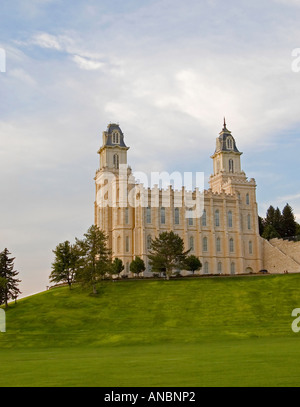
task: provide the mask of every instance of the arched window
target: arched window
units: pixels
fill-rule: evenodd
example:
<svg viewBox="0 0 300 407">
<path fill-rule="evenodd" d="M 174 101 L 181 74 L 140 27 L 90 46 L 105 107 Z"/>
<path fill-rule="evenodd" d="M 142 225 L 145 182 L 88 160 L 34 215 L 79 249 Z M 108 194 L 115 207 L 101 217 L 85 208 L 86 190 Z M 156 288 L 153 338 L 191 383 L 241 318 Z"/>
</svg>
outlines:
<svg viewBox="0 0 300 407">
<path fill-rule="evenodd" d="M 217 268 L 218 274 L 221 274 L 222 272 L 222 263 L 220 262 L 218 262 L 218 264 Z"/>
<path fill-rule="evenodd" d="M 160 213 L 161 217 L 160 215 L 161 219 L 161 224 L 165 224 L 165 208 L 163 207 L 161 207 Z"/>
<path fill-rule="evenodd" d="M 147 250 L 151 250 L 152 239 L 150 234 L 149 236 L 148 234 L 147 239 Z"/>
<path fill-rule="evenodd" d="M 207 214 L 205 209 L 203 210 L 202 219 L 202 226 L 207 226 Z"/>
<path fill-rule="evenodd" d="M 251 228 L 251 216 L 252 215 L 248 214 L 247 219 L 247 225 L 249 231 Z"/>
<path fill-rule="evenodd" d="M 216 251 L 219 252 L 221 251 L 221 240 L 219 236 L 216 240 Z"/>
<path fill-rule="evenodd" d="M 233 238 L 230 238 L 229 243 L 229 250 L 232 254 L 234 251 L 234 242 Z"/>
<path fill-rule="evenodd" d="M 229 172 L 232 172 L 233 174 L 234 170 L 234 163 L 232 159 L 230 159 L 229 162 Z"/>
<path fill-rule="evenodd" d="M 207 274 L 209 273 L 209 263 L 206 261 L 204 264 L 204 273 Z"/>
<path fill-rule="evenodd" d="M 189 247 L 191 251 L 194 251 L 194 238 L 192 235 L 189 240 L 189 246 L 191 247 Z"/>
<path fill-rule="evenodd" d="M 129 224 L 129 208 L 125 208 L 125 223 L 126 225 Z"/>
<path fill-rule="evenodd" d="M 249 205 L 250 201 L 249 194 L 248 192 L 246 195 L 246 204 Z"/>
<path fill-rule="evenodd" d="M 204 237 L 202 243 L 203 248 L 203 252 L 207 252 L 208 250 L 208 242 L 207 237 Z"/>
<path fill-rule="evenodd" d="M 229 211 L 228 214 L 228 227 L 232 228 L 231 227 L 233 226 L 233 222 L 232 211 Z"/>
<path fill-rule="evenodd" d="M 179 225 L 180 219 L 180 212 L 178 207 L 177 206 L 174 210 L 174 223 L 177 225 Z"/>
<path fill-rule="evenodd" d="M 253 246 L 252 241 L 249 241 L 249 254 L 252 254 L 253 252 Z"/>
<path fill-rule="evenodd" d="M 147 207 L 146 212 L 146 221 L 149 225 L 151 222 L 151 207 Z"/>
<path fill-rule="evenodd" d="M 116 154 L 113 156 L 113 160 L 114 168 L 119 169 L 119 156 L 120 155 Z"/>
<path fill-rule="evenodd" d="M 128 252 L 129 252 L 129 236 L 126 236 L 125 241 L 125 251 Z"/>
<path fill-rule="evenodd" d="M 231 263 L 230 272 L 231 274 L 235 274 L 235 263 L 233 262 Z"/>
<path fill-rule="evenodd" d="M 215 225 L 216 227 L 220 226 L 220 214 L 218 208 L 215 212 Z"/>
</svg>

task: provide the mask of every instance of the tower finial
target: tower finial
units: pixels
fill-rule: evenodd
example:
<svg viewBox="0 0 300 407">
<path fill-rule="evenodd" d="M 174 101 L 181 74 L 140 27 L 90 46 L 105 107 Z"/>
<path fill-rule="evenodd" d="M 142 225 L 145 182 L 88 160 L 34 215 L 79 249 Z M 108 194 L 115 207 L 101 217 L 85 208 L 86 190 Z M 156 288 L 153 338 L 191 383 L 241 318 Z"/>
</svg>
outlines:
<svg viewBox="0 0 300 407">
<path fill-rule="evenodd" d="M 226 128 L 226 121 L 224 116 L 224 128 Z"/>
</svg>

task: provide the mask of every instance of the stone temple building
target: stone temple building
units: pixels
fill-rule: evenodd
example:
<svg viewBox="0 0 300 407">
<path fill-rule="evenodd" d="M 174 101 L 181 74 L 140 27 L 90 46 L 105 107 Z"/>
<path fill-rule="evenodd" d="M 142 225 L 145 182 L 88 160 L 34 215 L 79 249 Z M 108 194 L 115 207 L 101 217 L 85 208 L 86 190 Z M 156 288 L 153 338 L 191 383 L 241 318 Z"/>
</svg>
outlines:
<svg viewBox="0 0 300 407">
<path fill-rule="evenodd" d="M 114 256 L 123 260 L 125 268 L 123 274 L 130 274 L 129 266 L 135 256 L 139 256 L 145 261 L 146 267 L 145 276 L 150 276 L 151 272 L 148 257 L 151 241 L 163 231 L 173 231 L 183 239 L 186 249 L 191 249 L 190 253 L 200 258 L 202 265 L 201 274 L 232 274 L 257 273 L 266 268 L 270 273 L 292 272 L 300 272 L 300 250 L 297 251 L 294 242 L 284 242 L 279 240 L 267 241 L 260 237 L 258 223 L 258 211 L 256 199 L 256 183 L 254 179 L 248 179 L 241 166 L 241 153 L 238 149 L 235 139 L 228 129 L 224 119 L 224 126 L 216 140 L 216 147 L 212 156 L 213 164 L 213 172 L 209 181 L 211 187 L 198 193 L 197 188 L 193 191 L 186 191 L 184 184 L 180 190 L 170 185 L 166 190 L 155 185 L 151 188 L 136 181 L 130 168 L 127 163 L 127 153 L 130 148 L 126 146 L 123 132 L 118 124 L 111 123 L 103 133 L 102 147 L 98 151 L 100 158 L 100 167 L 95 176 L 96 193 L 95 208 L 95 224 L 107 234 L 109 246 Z M 191 205 L 187 209 L 185 198 L 188 194 L 194 203 L 200 195 L 202 205 L 200 211 L 193 211 Z"/>
</svg>

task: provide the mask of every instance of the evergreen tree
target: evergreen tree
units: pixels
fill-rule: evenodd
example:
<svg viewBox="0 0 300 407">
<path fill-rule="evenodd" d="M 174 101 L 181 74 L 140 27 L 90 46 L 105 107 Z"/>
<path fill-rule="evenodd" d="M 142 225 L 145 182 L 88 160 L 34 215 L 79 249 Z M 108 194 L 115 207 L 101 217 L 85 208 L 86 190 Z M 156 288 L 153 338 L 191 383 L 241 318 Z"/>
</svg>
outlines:
<svg viewBox="0 0 300 407">
<path fill-rule="evenodd" d="M 80 265 L 80 251 L 77 245 L 71 245 L 69 241 L 65 241 L 65 242 L 58 244 L 53 252 L 55 255 L 55 260 L 52 266 L 52 271 L 49 278 L 51 282 L 55 282 L 57 283 L 62 282 L 66 282 L 69 286 L 70 290 L 75 278 L 76 273 Z"/>
<path fill-rule="evenodd" d="M 296 236 L 299 237 L 300 237 L 300 224 L 297 223 L 296 228 Z"/>
<path fill-rule="evenodd" d="M 259 233 L 261 237 L 264 231 L 265 226 L 265 222 L 264 218 L 263 218 L 259 216 L 258 217 Z"/>
<path fill-rule="evenodd" d="M 9 299 L 16 299 L 21 292 L 18 287 L 18 284 L 22 281 L 15 277 L 19 274 L 14 268 L 14 262 L 15 258 L 9 258 L 11 254 L 6 247 L 3 252 L 0 253 L 0 300 L 3 305 L 3 302 L 7 308 Z"/>
<path fill-rule="evenodd" d="M 164 232 L 160 233 L 158 237 L 152 240 L 150 253 L 149 257 L 153 272 L 165 272 L 168 280 L 172 273 L 173 269 L 183 269 L 185 260 L 187 255 L 191 250 L 184 251 L 184 244 L 183 239 L 172 231 L 170 232 Z"/>
<path fill-rule="evenodd" d="M 268 209 L 266 215 L 265 221 L 264 223 L 265 227 L 269 226 L 273 226 L 274 227 L 275 210 L 275 208 L 271 205 Z"/>
<path fill-rule="evenodd" d="M 195 271 L 200 269 L 202 268 L 202 264 L 198 257 L 194 256 L 195 255 L 191 255 L 186 258 L 184 263 L 185 263 L 186 270 L 190 271 L 194 274 Z"/>
<path fill-rule="evenodd" d="M 122 260 L 116 257 L 112 263 L 111 268 L 111 274 L 118 274 L 116 275 L 120 276 L 120 273 L 124 270 L 124 266 Z"/>
<path fill-rule="evenodd" d="M 130 266 L 130 270 L 133 274 L 137 274 L 139 276 L 140 273 L 144 272 L 146 268 L 145 265 L 144 261 L 138 256 L 136 256 L 134 260 L 131 262 Z"/>
<path fill-rule="evenodd" d="M 291 237 L 296 235 L 297 225 L 293 211 L 290 205 L 287 203 L 282 212 L 282 237 Z"/>
<path fill-rule="evenodd" d="M 283 218 L 280 209 L 277 207 L 275 211 L 274 210 L 273 225 L 274 229 L 276 230 L 280 237 L 282 237 L 283 233 L 282 231 L 283 225 Z"/>
<path fill-rule="evenodd" d="M 262 236 L 265 239 L 269 240 L 274 238 L 278 238 L 282 237 L 280 235 L 274 227 L 275 226 L 269 225 L 267 225 L 264 229 Z"/>
<path fill-rule="evenodd" d="M 111 272 L 111 253 L 107 246 L 107 237 L 104 232 L 94 225 L 92 225 L 84 236 L 83 240 L 76 239 L 76 242 L 81 252 L 83 262 L 82 266 L 78 271 L 75 278 L 84 285 L 92 285 L 93 294 L 97 294 L 96 286 L 97 282 L 107 273 Z"/>
<path fill-rule="evenodd" d="M 6 280 L 2 277 L 0 277 L 0 305 L 3 304 L 4 304 L 5 298 L 5 294 Z"/>
</svg>

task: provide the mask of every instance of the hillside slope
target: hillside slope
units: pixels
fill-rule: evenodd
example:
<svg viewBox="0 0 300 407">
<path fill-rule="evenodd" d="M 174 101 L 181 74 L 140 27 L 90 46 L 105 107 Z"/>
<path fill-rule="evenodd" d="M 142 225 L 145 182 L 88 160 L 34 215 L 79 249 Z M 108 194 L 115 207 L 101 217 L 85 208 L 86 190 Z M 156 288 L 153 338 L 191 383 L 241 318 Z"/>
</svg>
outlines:
<svg viewBox="0 0 300 407">
<path fill-rule="evenodd" d="M 164 343 L 197 343 L 201 341 L 225 340 L 232 338 L 245 338 L 278 336 L 295 336 L 291 329 L 292 318 L 291 313 L 294 308 L 300 307 L 300 275 L 273 275 L 248 277 L 187 279 L 166 281 L 123 281 L 117 282 L 107 281 L 100 284 L 98 296 L 91 296 L 88 292 L 76 287 L 70 291 L 67 287 L 55 289 L 26 298 L 10 306 L 6 313 L 7 323 L 7 334 L 0 334 L 0 348 L 10 348 L 35 347 L 35 348 L 77 346 L 93 347 L 101 345 L 128 345 Z"/>
</svg>

